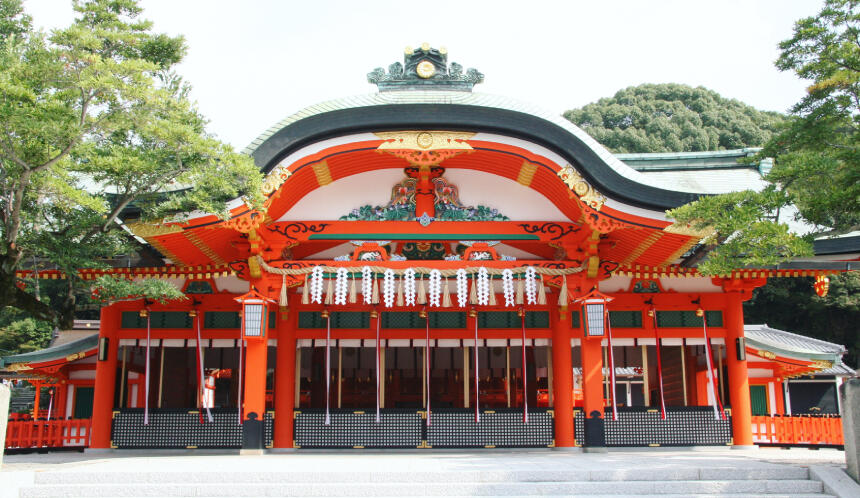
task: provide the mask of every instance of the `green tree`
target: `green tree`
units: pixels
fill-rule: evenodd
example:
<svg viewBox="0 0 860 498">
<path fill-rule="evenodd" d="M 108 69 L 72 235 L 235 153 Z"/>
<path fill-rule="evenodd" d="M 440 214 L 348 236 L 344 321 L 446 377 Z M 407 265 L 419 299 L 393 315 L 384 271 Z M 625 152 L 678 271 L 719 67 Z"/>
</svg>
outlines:
<svg viewBox="0 0 860 498">
<path fill-rule="evenodd" d="M 29 352 L 46 347 L 51 339 L 53 327 L 50 322 L 37 320 L 28 316 L 25 312 L 9 307 L 0 309 L 0 356 Z"/>
<path fill-rule="evenodd" d="M 33 30 L 19 0 L 0 0 L 0 227 L 0 307 L 10 306 L 28 312 L 31 317 L 67 327 L 71 322 L 77 294 L 91 285 L 77 278 L 78 268 L 106 266 L 104 259 L 131 251 L 133 241 L 116 221 L 131 204 L 139 207 L 144 218 L 159 219 L 170 213 L 198 210 L 226 215 L 226 201 L 243 196 L 251 206 L 260 207 L 260 174 L 249 157 L 237 153 L 205 131 L 206 121 L 188 97 L 189 88 L 173 70 L 186 52 L 184 39 L 152 32 L 151 22 L 142 19 L 137 0 L 89 0 L 73 2 L 77 17 L 69 27 L 46 34 Z M 49 303 L 37 299 L 30 291 L 19 288 L 15 273 L 31 256 L 60 269 L 68 276 L 62 297 Z M 150 296 L 178 297 L 179 292 L 164 282 L 154 281 L 141 286 L 105 283 L 105 287 Z"/>
<path fill-rule="evenodd" d="M 695 88 L 681 84 L 645 84 L 620 90 L 611 98 L 603 98 L 582 108 L 567 111 L 563 115 L 614 153 L 628 153 L 707 151 L 763 146 L 786 119 L 780 113 L 761 111 L 736 100 L 723 98 L 717 93 L 702 87 Z"/>
<path fill-rule="evenodd" d="M 759 157 L 775 157 L 774 167 L 766 178 L 772 185 L 763 193 L 748 192 L 705 198 L 669 212 L 670 216 L 683 223 L 690 223 L 700 228 L 713 227 L 717 232 L 706 242 L 716 244 L 710 256 L 698 266 L 705 273 L 724 273 L 733 268 L 776 263 L 812 254 L 811 241 L 814 235 L 827 234 L 836 235 L 860 229 L 860 156 L 858 128 L 860 124 L 860 9 L 856 0 L 827 0 L 818 15 L 796 21 L 792 38 L 780 43 L 781 54 L 775 65 L 782 71 L 793 71 L 800 77 L 812 81 L 804 98 L 792 108 L 792 118 L 782 130 L 765 145 Z M 785 226 L 774 219 L 774 215 L 791 206 L 797 209 L 797 218 L 817 227 L 802 239 L 789 233 Z M 716 247 L 722 240 L 730 243 Z"/>
<path fill-rule="evenodd" d="M 824 299 L 814 294 L 812 278 L 781 278 L 771 279 L 766 286 L 756 289 L 752 299 L 744 305 L 745 322 L 758 324 L 765 323 L 774 328 L 801 333 L 846 346 L 848 352 L 844 358 L 846 364 L 856 367 L 860 358 L 860 334 L 857 334 L 857 324 L 860 320 L 860 271 L 831 276 L 829 293 Z"/>
</svg>

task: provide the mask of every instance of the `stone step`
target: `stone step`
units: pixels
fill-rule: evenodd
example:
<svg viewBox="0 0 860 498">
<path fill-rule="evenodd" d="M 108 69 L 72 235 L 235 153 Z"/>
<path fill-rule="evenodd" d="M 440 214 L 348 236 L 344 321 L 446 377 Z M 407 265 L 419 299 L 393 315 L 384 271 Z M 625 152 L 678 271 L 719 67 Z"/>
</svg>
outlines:
<svg viewBox="0 0 860 498">
<path fill-rule="evenodd" d="M 503 482 L 658 481 L 687 481 L 804 480 L 809 478 L 808 468 L 787 466 L 779 468 L 757 468 L 749 469 L 727 468 L 707 468 L 584 470 L 563 471 L 558 470 L 490 471 L 422 471 L 411 472 L 325 471 L 259 472 L 251 471 L 197 472 L 192 469 L 182 472 L 52 472 L 36 473 L 35 484 L 120 484 L 139 483 L 176 484 L 199 483 L 302 483 L 315 482 L 338 483 L 375 482 L 402 483 L 451 481 L 466 482 Z"/>
<path fill-rule="evenodd" d="M 643 495 L 602 495 L 614 498 L 718 498 L 728 496 L 732 498 L 760 498 L 762 494 L 692 494 L 686 493 L 684 494 L 665 494 Z M 834 495 L 814 494 L 772 494 L 764 495 L 768 498 L 836 498 Z M 570 495 L 540 495 L 546 498 L 563 498 Z M 505 498 L 523 498 L 536 495 L 509 495 Z M 446 498 L 469 498 L 469 495 L 451 495 Z M 195 498 L 219 498 L 212 496 L 195 496 Z M 103 496 L 99 498 L 123 498 L 116 496 Z M 245 498 L 267 498 L 262 496 L 255 497 L 242 497 Z M 358 498 L 357 494 L 352 496 Z M 350 497 L 340 497 L 343 498 L 352 498 Z"/>
<path fill-rule="evenodd" d="M 457 481 L 412 483 L 370 482 L 338 483 L 325 482 L 283 483 L 184 483 L 163 484 L 141 483 L 131 486 L 127 484 L 57 484 L 33 486 L 21 489 L 20 498 L 84 497 L 103 496 L 141 497 L 158 496 L 170 497 L 199 496 L 223 497 L 280 496 L 458 496 L 611 495 L 657 495 L 674 494 L 685 495 L 706 494 L 721 495 L 728 494 L 773 495 L 821 494 L 823 490 L 821 482 L 805 480 L 767 480 L 706 481 L 702 480 L 656 481 L 502 482 L 473 482 Z"/>
</svg>

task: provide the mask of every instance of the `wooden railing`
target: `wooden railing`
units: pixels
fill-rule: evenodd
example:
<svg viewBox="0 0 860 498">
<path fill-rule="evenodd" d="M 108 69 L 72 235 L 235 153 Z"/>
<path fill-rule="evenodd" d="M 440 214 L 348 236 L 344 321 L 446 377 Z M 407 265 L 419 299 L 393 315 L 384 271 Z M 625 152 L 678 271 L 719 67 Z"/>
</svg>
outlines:
<svg viewBox="0 0 860 498">
<path fill-rule="evenodd" d="M 69 419 L 67 420 L 12 420 L 8 421 L 5 444 L 5 449 L 42 448 L 89 447 L 91 419 Z"/>
<path fill-rule="evenodd" d="M 752 428 L 754 443 L 784 445 L 844 445 L 841 416 L 752 416 Z"/>
</svg>

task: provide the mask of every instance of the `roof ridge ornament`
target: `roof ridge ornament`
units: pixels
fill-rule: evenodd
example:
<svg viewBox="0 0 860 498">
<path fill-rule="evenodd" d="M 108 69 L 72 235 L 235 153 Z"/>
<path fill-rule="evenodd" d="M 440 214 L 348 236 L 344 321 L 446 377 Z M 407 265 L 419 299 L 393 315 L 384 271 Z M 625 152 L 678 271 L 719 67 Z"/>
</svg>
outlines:
<svg viewBox="0 0 860 498">
<path fill-rule="evenodd" d="M 396 62 L 388 66 L 388 73 L 380 67 L 367 74 L 368 82 L 377 85 L 379 91 L 432 89 L 433 90 L 471 91 L 474 85 L 483 82 L 485 76 L 474 68 L 469 68 L 464 75 L 462 66 L 455 62 L 448 64 L 447 59 L 447 50 L 443 47 L 432 49 L 428 43 L 423 43 L 420 48 L 405 47 L 403 64 Z"/>
</svg>

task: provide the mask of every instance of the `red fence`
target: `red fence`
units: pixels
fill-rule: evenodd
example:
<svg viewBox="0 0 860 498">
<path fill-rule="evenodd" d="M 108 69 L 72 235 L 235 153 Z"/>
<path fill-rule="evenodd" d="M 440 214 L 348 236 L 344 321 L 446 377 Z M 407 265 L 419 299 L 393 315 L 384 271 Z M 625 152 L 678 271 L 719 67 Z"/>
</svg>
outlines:
<svg viewBox="0 0 860 498">
<path fill-rule="evenodd" d="M 790 445 L 844 445 L 841 417 L 836 416 L 816 417 L 804 416 L 752 416 L 752 429 L 754 443 Z"/>
<path fill-rule="evenodd" d="M 67 420 L 8 421 L 5 445 L 6 449 L 25 448 L 51 448 L 74 447 L 89 447 L 89 442 L 91 419 L 71 419 Z"/>
</svg>

